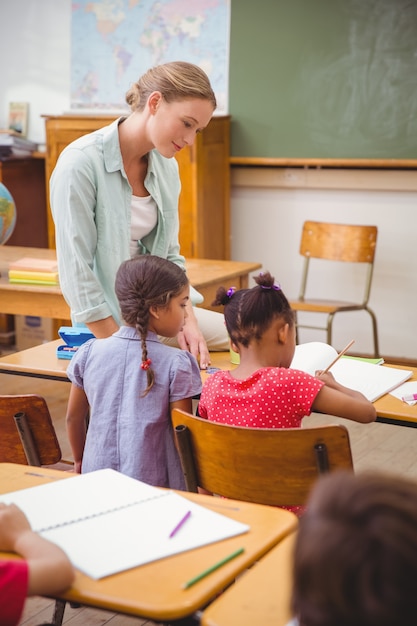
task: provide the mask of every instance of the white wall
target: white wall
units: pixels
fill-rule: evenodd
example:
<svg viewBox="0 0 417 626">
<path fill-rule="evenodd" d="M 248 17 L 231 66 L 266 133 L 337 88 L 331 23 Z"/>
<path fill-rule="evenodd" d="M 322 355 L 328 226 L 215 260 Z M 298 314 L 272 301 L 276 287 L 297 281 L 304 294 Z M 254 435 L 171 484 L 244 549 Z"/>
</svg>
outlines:
<svg viewBox="0 0 417 626">
<path fill-rule="evenodd" d="M 374 224 L 378 226 L 377 250 L 370 304 L 377 316 L 379 328 L 380 351 L 382 355 L 417 359 L 417 191 L 391 191 L 339 189 L 286 188 L 249 186 L 243 182 L 244 174 L 237 179 L 232 175 L 231 227 L 232 237 L 232 258 L 239 260 L 257 261 L 274 274 L 288 296 L 298 296 L 302 262 L 298 252 L 302 223 L 307 219 L 364 224 Z M 363 354 L 372 352 L 370 317 L 361 311 L 336 315 L 333 325 L 333 344 L 340 349 L 354 337 L 356 350 Z M 349 273 L 344 263 L 336 270 L 342 272 L 342 279 L 322 266 L 318 279 L 313 283 L 318 297 L 325 296 L 326 288 L 331 285 L 333 297 L 351 299 L 358 292 L 359 272 Z M 303 329 L 300 334 L 300 341 L 325 340 L 325 334 Z M 410 171 L 410 177 L 417 177 L 416 173 Z M 254 173 L 250 182 L 257 181 Z"/>
<path fill-rule="evenodd" d="M 379 229 L 374 280 L 370 303 L 378 316 L 381 353 L 385 355 L 417 359 L 416 311 L 417 307 L 417 194 L 415 190 L 402 191 L 400 184 L 395 191 L 374 189 L 336 188 L 286 188 L 239 182 L 232 176 L 231 221 L 232 259 L 262 262 L 264 267 L 274 273 L 288 295 L 297 295 L 301 265 L 297 250 L 302 222 L 308 218 L 375 224 Z M 30 102 L 29 138 L 40 143 L 46 141 L 42 114 L 60 114 L 70 108 L 70 34 L 71 0 L 8 0 L 0 3 L 0 59 L 0 127 L 6 127 L 9 101 L 26 101 Z M 352 338 L 356 338 L 356 349 L 360 352 L 370 352 L 369 321 L 364 313 L 354 313 L 335 321 L 334 345 L 341 348 Z M 350 277 L 338 282 L 322 273 L 318 288 L 332 280 L 332 285 L 349 297 L 356 288 Z M 301 336 L 301 340 L 324 339 L 310 332 Z M 288 171 L 288 180 L 298 175 Z"/>
<path fill-rule="evenodd" d="M 20 101 L 29 102 L 29 115 L 28 138 L 41 144 L 45 143 L 45 132 L 42 114 L 59 114 L 69 109 L 70 99 L 70 38 L 71 0 L 3 0 L 0 4 L 0 128 L 7 128 L 8 104 L 12 101 Z"/>
</svg>

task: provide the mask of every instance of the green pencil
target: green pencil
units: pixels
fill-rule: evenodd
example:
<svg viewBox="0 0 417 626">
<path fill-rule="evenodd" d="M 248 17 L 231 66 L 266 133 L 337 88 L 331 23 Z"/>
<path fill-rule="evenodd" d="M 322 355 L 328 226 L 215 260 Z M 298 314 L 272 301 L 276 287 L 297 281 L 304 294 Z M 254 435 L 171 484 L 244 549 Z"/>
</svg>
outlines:
<svg viewBox="0 0 417 626">
<path fill-rule="evenodd" d="M 187 582 L 182 585 L 183 589 L 187 589 L 216 570 L 224 565 L 244 552 L 244 548 L 242 547 L 223 559 L 191 579 Z"/>
</svg>

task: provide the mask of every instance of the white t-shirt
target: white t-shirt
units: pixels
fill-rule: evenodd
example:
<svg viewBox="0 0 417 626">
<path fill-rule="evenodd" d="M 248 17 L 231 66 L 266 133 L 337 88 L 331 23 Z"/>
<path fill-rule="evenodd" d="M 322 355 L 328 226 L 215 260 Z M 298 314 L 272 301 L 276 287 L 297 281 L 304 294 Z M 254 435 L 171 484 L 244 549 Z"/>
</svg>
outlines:
<svg viewBox="0 0 417 626">
<path fill-rule="evenodd" d="M 138 241 L 151 232 L 157 223 L 157 208 L 156 203 L 151 195 L 144 197 L 132 196 L 131 213 L 130 246 L 130 252 L 132 258 L 138 253 Z"/>
</svg>

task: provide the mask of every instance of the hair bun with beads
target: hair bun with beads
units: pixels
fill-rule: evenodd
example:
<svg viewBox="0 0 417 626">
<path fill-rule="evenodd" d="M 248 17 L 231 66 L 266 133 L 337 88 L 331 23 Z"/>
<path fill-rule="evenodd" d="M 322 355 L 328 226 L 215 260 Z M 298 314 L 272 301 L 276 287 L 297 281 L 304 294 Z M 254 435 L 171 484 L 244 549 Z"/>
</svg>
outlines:
<svg viewBox="0 0 417 626">
<path fill-rule="evenodd" d="M 255 282 L 264 290 L 270 290 L 281 291 L 281 285 L 275 284 L 275 280 L 273 276 L 268 272 L 262 272 L 256 277 L 254 277 Z"/>
</svg>

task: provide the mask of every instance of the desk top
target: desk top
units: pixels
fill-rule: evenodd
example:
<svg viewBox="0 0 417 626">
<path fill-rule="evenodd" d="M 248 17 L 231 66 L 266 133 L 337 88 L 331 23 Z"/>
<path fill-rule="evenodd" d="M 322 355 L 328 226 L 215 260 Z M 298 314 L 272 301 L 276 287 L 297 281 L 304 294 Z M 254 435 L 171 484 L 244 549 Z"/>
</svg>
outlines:
<svg viewBox="0 0 417 626">
<path fill-rule="evenodd" d="M 227 282 L 237 277 L 245 275 L 262 267 L 260 263 L 223 260 L 199 259 L 191 258 L 193 259 L 186 259 L 187 274 L 191 284 L 197 289 L 215 284 L 221 281 Z M 8 267 L 9 263 L 25 256 L 43 259 L 56 259 L 56 253 L 55 249 L 12 246 L 0 246 L 0 284 L 2 289 L 16 291 L 30 291 L 62 294 L 60 288 L 52 286 L 29 285 L 8 283 Z"/>
<path fill-rule="evenodd" d="M 0 358 L 0 374 L 3 373 L 43 378 L 68 382 L 66 371 L 69 361 L 57 359 L 56 354 L 56 347 L 63 344 L 63 340 L 60 339 L 5 356 Z M 374 403 L 379 421 L 385 421 L 389 423 L 405 425 L 417 427 L 417 405 L 411 406 L 389 394 L 385 394 Z M 211 352 L 211 365 L 223 369 L 233 369 L 237 367 L 231 363 L 229 352 Z M 403 369 L 411 370 L 413 374 L 411 381 L 417 380 L 417 368 L 407 367 L 393 364 L 376 367 L 397 367 Z M 210 374 L 203 370 L 201 374 L 203 383 Z"/>
<path fill-rule="evenodd" d="M 0 358 L 0 373 L 31 376 L 29 377 L 45 378 L 51 380 L 59 380 L 65 382 L 69 382 L 66 373 L 70 360 L 58 359 L 56 355 L 56 348 L 61 345 L 65 345 L 62 338 L 54 341 L 43 344 L 4 356 Z M 211 355 L 211 362 L 214 367 L 218 367 L 222 369 L 232 369 L 236 366 L 230 362 L 230 356 L 229 352 L 213 352 Z M 206 371 L 201 370 L 202 381 L 204 382 L 209 375 Z"/>
<path fill-rule="evenodd" d="M 290 607 L 292 584 L 292 556 L 296 538 L 296 531 L 286 537 L 270 551 L 247 572 L 213 602 L 203 613 L 201 620 L 201 626 L 252 626 L 257 623 L 263 626 L 285 626 L 292 617 Z"/>
<path fill-rule="evenodd" d="M 231 500 L 225 500 L 203 495 L 180 492 L 183 496 L 204 506 L 210 507 L 227 516 L 250 525 L 250 531 L 242 535 L 142 566 L 99 580 L 94 580 L 79 572 L 71 589 L 59 597 L 95 607 L 161 621 L 177 619 L 187 616 L 205 605 L 234 580 L 237 575 L 256 561 L 297 528 L 298 520 L 292 513 L 278 508 Z M 45 483 L 46 480 L 67 479 L 73 477 L 72 473 L 42 468 L 30 468 L 24 465 L 0 463 L 0 494 Z M 246 549 L 239 559 L 233 560 L 189 589 L 182 589 L 183 583 L 242 546 Z"/>
</svg>

